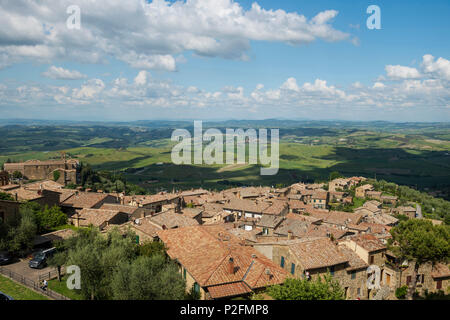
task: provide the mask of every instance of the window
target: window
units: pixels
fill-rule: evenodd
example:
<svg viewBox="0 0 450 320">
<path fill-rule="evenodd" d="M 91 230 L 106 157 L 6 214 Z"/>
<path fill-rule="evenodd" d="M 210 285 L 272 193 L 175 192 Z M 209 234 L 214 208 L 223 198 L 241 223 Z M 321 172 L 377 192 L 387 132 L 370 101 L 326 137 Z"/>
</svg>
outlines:
<svg viewBox="0 0 450 320">
<path fill-rule="evenodd" d="M 331 276 L 334 276 L 335 268 L 334 266 L 331 266 L 329 269 Z"/>
<path fill-rule="evenodd" d="M 293 274 L 294 276 L 295 272 L 295 265 L 293 262 L 291 265 L 291 274 Z"/>
<path fill-rule="evenodd" d="M 420 284 L 423 284 L 424 282 L 424 274 L 418 274 L 416 277 L 416 282 Z"/>
<path fill-rule="evenodd" d="M 356 279 L 356 271 L 352 271 L 351 274 L 351 279 Z"/>
<path fill-rule="evenodd" d="M 185 268 L 183 268 L 183 278 L 186 279 L 187 273 L 187 272 Z"/>
<path fill-rule="evenodd" d="M 357 295 L 360 296 L 361 294 L 361 288 L 357 288 Z"/>
<path fill-rule="evenodd" d="M 281 260 L 280 265 L 283 269 L 284 268 L 285 262 L 285 260 L 283 256 L 281 256 Z"/>
<path fill-rule="evenodd" d="M 438 280 L 436 283 L 436 289 L 439 290 L 442 288 L 442 280 Z"/>
<path fill-rule="evenodd" d="M 194 285 L 194 292 L 196 293 L 200 293 L 200 288 L 199 284 L 195 282 Z"/>
<path fill-rule="evenodd" d="M 406 283 L 408 286 L 410 284 L 412 279 L 411 276 L 407 276 Z"/>
<path fill-rule="evenodd" d="M 369 264 L 372 264 L 370 265 L 374 264 L 374 256 L 370 256 L 369 259 Z"/>
</svg>

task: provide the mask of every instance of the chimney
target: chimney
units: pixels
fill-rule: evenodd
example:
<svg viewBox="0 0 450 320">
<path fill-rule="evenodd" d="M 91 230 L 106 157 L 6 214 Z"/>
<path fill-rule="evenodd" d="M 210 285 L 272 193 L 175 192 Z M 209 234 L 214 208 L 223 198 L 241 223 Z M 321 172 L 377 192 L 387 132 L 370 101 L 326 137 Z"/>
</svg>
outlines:
<svg viewBox="0 0 450 320">
<path fill-rule="evenodd" d="M 288 230 L 288 240 L 291 240 L 293 237 L 293 232 L 290 230 Z"/>
<path fill-rule="evenodd" d="M 228 270 L 229 274 L 234 274 L 234 270 L 235 268 L 234 264 L 234 260 L 231 256 L 228 263 Z"/>
</svg>

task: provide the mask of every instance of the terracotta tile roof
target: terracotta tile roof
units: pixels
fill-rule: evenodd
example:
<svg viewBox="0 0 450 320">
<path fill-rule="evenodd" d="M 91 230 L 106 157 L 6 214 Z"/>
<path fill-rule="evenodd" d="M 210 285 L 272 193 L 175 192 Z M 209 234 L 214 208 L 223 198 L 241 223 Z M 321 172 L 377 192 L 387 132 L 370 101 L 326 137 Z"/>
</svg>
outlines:
<svg viewBox="0 0 450 320">
<path fill-rule="evenodd" d="M 262 210 L 263 214 L 272 215 L 279 215 L 285 210 L 288 208 L 288 203 L 285 201 L 277 200 L 273 200 L 269 207 L 268 207 Z"/>
<path fill-rule="evenodd" d="M 310 225 L 307 231 L 305 236 L 310 237 L 329 237 L 329 235 L 332 235 L 334 239 L 339 239 L 343 237 L 347 232 L 343 230 L 333 227 L 325 225 Z"/>
<path fill-rule="evenodd" d="M 26 184 L 25 183 L 24 188 L 30 190 L 36 190 L 45 189 L 60 192 L 62 188 L 63 190 L 64 185 L 61 184 L 52 180 L 45 180 L 43 181 L 39 181 L 32 183 Z"/>
<path fill-rule="evenodd" d="M 311 223 L 307 221 L 303 221 L 295 219 L 291 219 L 287 218 L 275 229 L 274 233 L 280 235 L 287 236 L 289 232 L 293 232 L 291 233 L 296 237 L 302 237 L 306 235 L 309 227 L 310 227 Z"/>
<path fill-rule="evenodd" d="M 115 204 L 106 203 L 101 206 L 101 209 L 112 210 L 116 210 L 121 212 L 126 213 L 130 215 L 137 211 L 138 209 L 138 208 L 134 206 L 127 205 Z"/>
<path fill-rule="evenodd" d="M 348 259 L 340 252 L 335 244 L 329 238 L 318 238 L 316 239 L 300 240 L 297 242 L 289 245 L 290 250 L 297 258 L 304 269 L 307 270 L 329 267 L 349 262 Z"/>
<path fill-rule="evenodd" d="M 251 200 L 243 199 L 233 199 L 226 203 L 224 204 L 223 208 L 226 209 L 238 211 L 242 211 L 262 214 L 263 210 L 269 207 L 271 203 L 263 202 L 256 202 Z"/>
<path fill-rule="evenodd" d="M 157 232 L 163 228 L 159 227 L 150 221 L 149 218 L 142 218 L 140 219 L 135 219 L 139 222 L 135 224 L 135 221 L 131 221 L 126 224 L 133 228 L 134 228 L 148 235 L 153 238 L 157 237 Z"/>
<path fill-rule="evenodd" d="M 196 189 L 198 190 L 193 190 L 181 192 L 181 194 L 179 194 L 183 197 L 188 196 L 196 196 L 206 194 L 208 193 L 208 191 L 203 189 Z"/>
<path fill-rule="evenodd" d="M 378 238 L 371 234 L 362 234 L 364 235 L 360 235 L 352 237 L 349 239 L 351 240 L 361 247 L 365 249 L 369 252 L 377 251 L 379 250 L 386 249 L 386 247 Z"/>
<path fill-rule="evenodd" d="M 302 214 L 288 213 L 286 216 L 286 218 L 293 219 L 297 220 L 311 222 L 309 223 L 316 224 L 322 222 L 322 218 L 321 220 L 320 218 Z"/>
<path fill-rule="evenodd" d="M 257 242 L 258 241 L 256 235 L 260 233 L 262 229 L 257 227 L 250 230 L 246 230 L 242 228 L 233 228 L 227 229 L 228 232 L 241 240 L 253 242 Z"/>
<path fill-rule="evenodd" d="M 434 279 L 439 278 L 445 278 L 450 277 L 450 271 L 449 266 L 441 263 L 438 263 L 433 266 L 432 274 L 431 272 L 431 274 Z"/>
<path fill-rule="evenodd" d="M 75 190 L 67 189 L 62 189 L 60 190 L 56 191 L 60 193 L 60 199 L 59 201 L 61 205 L 65 200 L 66 200 L 76 193 L 76 191 Z"/>
<path fill-rule="evenodd" d="M 38 235 L 34 238 L 33 243 L 34 246 L 38 246 L 48 242 L 59 241 L 67 239 L 73 236 L 76 232 L 71 229 L 62 229 L 64 230 L 59 230 L 49 233 L 41 235 Z"/>
<path fill-rule="evenodd" d="M 20 188 L 20 185 L 16 184 L 7 184 L 9 185 L 0 186 L 0 190 L 2 190 L 4 192 L 14 189 Z"/>
<path fill-rule="evenodd" d="M 200 286 L 206 287 L 235 282 L 244 282 L 252 288 L 257 288 L 279 283 L 283 282 L 287 275 L 287 272 L 265 257 L 253 248 L 248 246 L 244 246 L 240 244 L 241 240 L 228 232 L 221 225 L 203 226 L 189 227 L 159 231 L 158 234 L 167 247 L 169 256 L 173 259 L 177 259 L 189 272 Z M 229 261 L 231 257 L 234 261 L 234 273 L 229 273 Z"/>
<path fill-rule="evenodd" d="M 348 223 L 350 224 L 347 224 L 348 229 L 354 230 L 357 231 L 364 232 L 368 231 L 369 228 L 368 227 L 361 224 L 362 223 L 358 224 L 354 224 Z"/>
<path fill-rule="evenodd" d="M 253 291 L 243 282 L 234 282 L 236 283 L 222 284 L 223 285 L 212 286 L 208 287 L 208 291 L 212 299 L 236 296 L 250 293 Z"/>
<path fill-rule="evenodd" d="M 358 225 L 365 228 L 370 228 L 370 233 L 376 233 L 374 234 L 380 233 L 380 234 L 384 233 L 388 233 L 390 231 L 391 227 L 381 224 L 371 223 L 365 222 L 363 222 Z"/>
<path fill-rule="evenodd" d="M 378 224 L 386 225 L 393 225 L 397 223 L 398 221 L 398 219 L 390 215 L 386 214 L 378 214 L 376 215 L 375 215 L 368 217 L 365 218 L 366 222 Z"/>
<path fill-rule="evenodd" d="M 313 199 L 326 200 L 328 196 L 328 192 L 324 190 L 314 190 L 312 197 Z"/>
<path fill-rule="evenodd" d="M 35 191 L 24 189 L 22 186 L 21 188 L 5 191 L 14 197 L 18 196 L 17 197 L 17 199 L 20 201 L 28 201 L 38 199 L 42 197 L 43 196 L 37 192 L 39 191 Z"/>
<path fill-rule="evenodd" d="M 68 206 L 76 208 L 91 208 L 93 207 L 103 200 L 109 196 L 108 194 L 93 193 L 85 192 L 78 192 L 80 193 L 75 193 L 71 196 L 62 202 L 62 206 Z"/>
<path fill-rule="evenodd" d="M 78 216 L 79 220 L 80 226 L 87 226 L 91 225 L 99 227 L 108 222 L 113 218 L 121 212 L 115 210 L 93 209 L 84 208 L 80 211 Z"/>
<path fill-rule="evenodd" d="M 145 196 L 138 201 L 141 205 L 146 205 L 154 203 L 156 203 L 164 201 L 170 201 L 175 199 L 179 197 L 179 195 L 173 194 L 169 193 L 171 194 L 157 194 L 153 195 Z"/>
<path fill-rule="evenodd" d="M 202 207 L 203 210 L 202 217 L 204 217 L 208 218 L 213 217 L 223 212 L 223 205 L 219 203 L 204 203 Z"/>
<path fill-rule="evenodd" d="M 162 227 L 164 226 L 169 229 L 176 228 L 182 228 L 182 227 L 198 225 L 199 224 L 197 220 L 190 218 L 178 213 L 176 213 L 173 211 L 167 211 L 155 215 L 149 218 L 149 220 L 158 225 Z"/>
<path fill-rule="evenodd" d="M 330 211 L 328 216 L 326 219 L 328 222 L 337 224 L 342 225 L 346 223 L 357 224 L 359 223 L 362 217 L 362 215 L 357 213 L 338 211 Z"/>
<path fill-rule="evenodd" d="M 348 266 L 345 270 L 349 271 L 368 268 L 369 266 L 366 262 L 359 257 L 355 252 L 346 246 L 344 245 L 338 245 L 338 249 L 348 261 Z"/>
<path fill-rule="evenodd" d="M 330 224 L 344 225 L 345 223 L 358 224 L 362 218 L 364 216 L 363 215 L 359 213 L 355 213 L 338 211 L 320 211 L 316 210 L 311 212 L 310 211 L 310 216 L 312 216 L 316 218 L 321 219 L 325 222 L 332 223 Z"/>
<path fill-rule="evenodd" d="M 182 214 L 187 217 L 192 219 L 196 217 L 202 213 L 203 211 L 203 209 L 201 208 L 183 208 L 181 211 Z"/>
<path fill-rule="evenodd" d="M 312 209 L 312 205 L 308 204 L 305 204 L 303 201 L 295 199 L 293 200 L 289 200 L 288 202 L 290 209 L 306 209 L 307 207 L 311 207 Z"/>
<path fill-rule="evenodd" d="M 274 228 L 278 226 L 285 218 L 283 217 L 272 215 L 268 215 L 264 214 L 257 224 L 259 227 Z"/>
</svg>

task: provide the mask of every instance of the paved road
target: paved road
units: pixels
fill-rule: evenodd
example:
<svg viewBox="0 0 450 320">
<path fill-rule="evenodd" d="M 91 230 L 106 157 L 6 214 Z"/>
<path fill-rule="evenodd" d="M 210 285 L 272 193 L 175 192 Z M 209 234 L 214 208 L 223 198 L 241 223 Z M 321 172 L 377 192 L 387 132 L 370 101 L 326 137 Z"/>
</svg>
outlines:
<svg viewBox="0 0 450 320">
<path fill-rule="evenodd" d="M 420 205 L 421 204 L 416 203 L 416 218 L 419 219 L 423 219 L 422 209 Z"/>
<path fill-rule="evenodd" d="M 53 268 L 49 267 L 48 267 L 41 269 L 33 269 L 28 266 L 29 260 L 30 259 L 24 259 L 20 261 L 12 264 L 6 265 L 3 267 L 18 274 L 22 275 L 22 276 L 34 281 L 37 283 L 40 275 L 53 270 Z"/>
</svg>

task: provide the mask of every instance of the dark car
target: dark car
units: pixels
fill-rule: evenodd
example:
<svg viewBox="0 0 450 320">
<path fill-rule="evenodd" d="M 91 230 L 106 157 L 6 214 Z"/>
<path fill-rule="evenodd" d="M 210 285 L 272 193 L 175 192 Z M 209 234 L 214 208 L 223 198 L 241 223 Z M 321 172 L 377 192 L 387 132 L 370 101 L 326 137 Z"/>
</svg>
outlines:
<svg viewBox="0 0 450 320">
<path fill-rule="evenodd" d="M 0 293 L 0 301 L 14 300 L 13 298 L 1 292 Z"/>
<path fill-rule="evenodd" d="M 4 265 L 8 264 L 12 262 L 12 256 L 7 252 L 0 252 L 0 266 L 3 265 Z"/>
<path fill-rule="evenodd" d="M 57 248 L 46 249 L 48 250 L 39 251 L 34 254 L 32 260 L 30 260 L 29 265 L 30 268 L 34 268 L 39 269 L 43 268 L 47 266 L 47 259 L 51 257 L 55 253 L 56 249 Z"/>
</svg>

